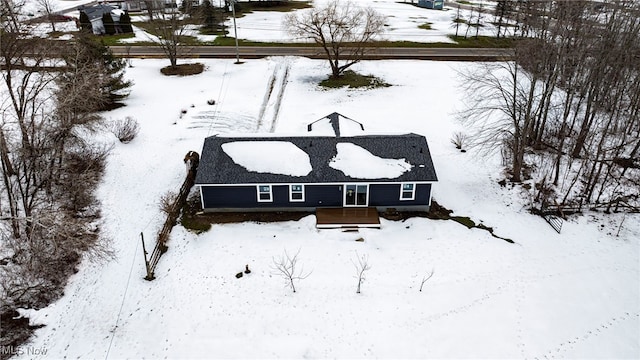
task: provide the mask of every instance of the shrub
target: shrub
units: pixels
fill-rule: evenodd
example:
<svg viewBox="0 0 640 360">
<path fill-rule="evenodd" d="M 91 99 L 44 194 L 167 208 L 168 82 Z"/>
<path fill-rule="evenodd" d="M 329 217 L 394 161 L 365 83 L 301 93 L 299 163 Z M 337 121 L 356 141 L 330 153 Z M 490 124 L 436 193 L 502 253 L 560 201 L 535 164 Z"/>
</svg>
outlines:
<svg viewBox="0 0 640 360">
<path fill-rule="evenodd" d="M 327 88 L 340 88 L 344 87 L 355 88 L 362 88 L 371 89 L 391 86 L 391 85 L 372 75 L 362 75 L 350 70 L 346 70 L 340 77 L 336 78 L 330 77 L 320 82 L 320 86 Z"/>
<path fill-rule="evenodd" d="M 80 11 L 80 15 L 79 20 L 81 31 L 84 31 L 90 33 L 93 31 L 91 22 L 87 15 L 84 11 Z"/>
<path fill-rule="evenodd" d="M 110 13 L 104 13 L 102 17 L 103 24 L 105 28 L 105 31 L 107 35 L 111 35 L 115 34 L 115 28 L 113 19 Z"/>
<path fill-rule="evenodd" d="M 453 139 L 452 137 L 451 141 L 455 146 L 458 150 L 463 150 L 463 146 L 466 141 L 467 137 L 464 133 L 460 132 L 457 132 L 453 134 Z"/>
<path fill-rule="evenodd" d="M 128 116 L 123 120 L 118 120 L 113 123 L 111 131 L 118 138 L 120 142 L 125 143 L 125 144 L 131 142 L 137 135 L 139 131 L 139 125 L 137 121 L 133 118 Z"/>
<path fill-rule="evenodd" d="M 176 208 L 175 205 L 177 197 L 176 193 L 172 191 L 167 191 L 160 197 L 159 207 L 161 211 L 170 216 L 174 216 L 179 209 Z"/>
<path fill-rule="evenodd" d="M 174 67 L 169 66 L 165 67 L 160 70 L 162 74 L 169 76 L 175 75 L 180 76 L 186 76 L 199 74 L 204 71 L 204 65 L 201 63 L 194 63 L 192 64 L 179 64 Z"/>
</svg>

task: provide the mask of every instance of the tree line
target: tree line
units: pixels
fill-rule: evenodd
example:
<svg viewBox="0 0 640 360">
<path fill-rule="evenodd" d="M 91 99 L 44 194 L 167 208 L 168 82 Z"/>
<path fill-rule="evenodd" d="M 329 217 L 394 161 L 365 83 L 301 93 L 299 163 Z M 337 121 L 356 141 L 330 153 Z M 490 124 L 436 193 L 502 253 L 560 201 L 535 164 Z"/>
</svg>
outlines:
<svg viewBox="0 0 640 360">
<path fill-rule="evenodd" d="M 3 323 L 1 345 L 16 345 L 26 334 L 10 327 L 14 308 L 41 308 L 61 295 L 68 276 L 73 273 L 82 256 L 104 257 L 110 255 L 106 240 L 100 234 L 100 208 L 94 193 L 103 173 L 109 148 L 93 141 L 92 133 L 105 125 L 105 121 L 97 112 L 119 106 L 119 101 L 127 95 L 130 82 L 124 80 L 125 62 L 114 57 L 107 48 L 88 34 L 80 32 L 74 40 L 63 46 L 57 42 L 28 35 L 28 29 L 17 18 L 18 4 L 2 0 L 0 61 L 2 81 L 0 88 L 0 164 L 2 168 L 0 183 L 0 313 Z M 51 54 L 62 54 L 54 59 Z"/>
<path fill-rule="evenodd" d="M 599 3 L 588 1 L 518 1 L 506 1 L 496 8 L 503 22 L 514 28 L 515 61 L 485 64 L 464 72 L 462 77 L 467 96 L 466 110 L 459 115 L 465 124 L 478 129 L 470 134 L 470 141 L 481 148 L 501 148 L 509 178 L 514 182 L 533 179 L 535 188 L 535 201 L 541 204 L 556 204 L 575 207 L 580 210 L 585 206 L 616 210 L 622 207 L 637 211 L 640 185 L 640 36 L 640 3 L 621 0 Z"/>
</svg>

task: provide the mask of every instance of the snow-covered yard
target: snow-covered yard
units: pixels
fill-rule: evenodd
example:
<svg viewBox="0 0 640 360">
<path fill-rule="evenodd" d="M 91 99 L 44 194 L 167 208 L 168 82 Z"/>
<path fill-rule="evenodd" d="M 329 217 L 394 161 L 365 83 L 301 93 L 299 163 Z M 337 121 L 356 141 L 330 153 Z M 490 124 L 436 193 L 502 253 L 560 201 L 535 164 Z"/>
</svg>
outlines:
<svg viewBox="0 0 640 360">
<path fill-rule="evenodd" d="M 453 20 L 457 15 L 457 8 L 453 5 L 449 5 L 443 10 L 433 10 L 422 8 L 412 5 L 410 1 L 400 2 L 393 0 L 349 0 L 363 6 L 369 6 L 386 17 L 386 24 L 383 39 L 391 41 L 410 41 L 428 43 L 438 42 L 449 43 L 454 42 L 448 36 L 456 33 L 456 28 Z M 294 42 L 307 41 L 303 39 L 294 39 L 287 34 L 282 25 L 283 17 L 288 13 L 275 11 L 255 11 L 236 18 L 237 38 L 253 41 L 270 42 Z M 79 11 L 66 11 L 75 7 L 85 4 L 89 4 L 90 0 L 49 0 L 55 11 L 65 12 L 68 16 L 79 17 Z M 121 43 L 130 43 L 156 41 L 156 37 L 134 26 L 134 37 L 121 39 Z M 491 23 L 494 17 L 485 13 L 480 21 L 484 24 L 478 29 L 479 35 L 494 36 L 496 31 L 495 26 Z M 185 33 L 196 37 L 203 42 L 210 42 L 215 40 L 216 36 L 199 34 L 197 27 L 191 26 Z M 43 13 L 35 0 L 25 4 L 24 12 L 36 16 Z M 44 37 L 52 29 L 48 23 L 38 24 L 32 31 Z M 57 30 L 67 32 L 78 31 L 74 22 L 57 24 Z M 476 12 L 463 9 L 459 12 L 461 18 L 475 23 Z M 230 17 L 225 23 L 230 32 L 229 36 L 234 36 L 233 29 L 233 21 Z M 133 14 L 133 21 L 146 21 L 146 16 Z M 461 24 L 458 29 L 459 35 L 463 36 L 467 29 L 467 25 Z M 321 6 L 329 0 L 313 0 L 314 6 Z M 482 6 L 486 9 L 491 6 L 494 2 L 484 0 Z M 475 27 L 470 27 L 468 36 L 475 36 Z M 429 23 L 430 29 L 418 28 Z M 60 39 L 67 39 L 71 36 L 66 34 Z"/>
<path fill-rule="evenodd" d="M 114 144 L 103 184 L 98 189 L 103 208 L 103 235 L 112 237 L 117 260 L 102 264 L 85 263 L 71 280 L 64 297 L 42 311 L 24 310 L 34 324 L 45 324 L 27 346 L 47 350 L 48 358 L 544 358 L 640 358 L 640 216 L 588 214 L 567 221 L 559 235 L 543 219 L 529 214 L 519 188 L 500 187 L 496 182 L 501 178 L 499 157 L 483 158 L 456 150 L 450 142 L 453 133 L 462 130 L 453 113 L 466 101 L 458 89 L 456 70 L 474 64 L 420 61 L 382 61 L 358 63 L 355 71 L 375 74 L 394 86 L 372 90 L 322 90 L 315 85 L 329 73 L 326 62 L 301 58 L 270 58 L 234 65 L 232 60 L 207 60 L 205 73 L 185 78 L 165 77 L 158 72 L 166 60 L 134 60 L 126 76 L 136 81 L 126 106 L 103 115 L 114 120 L 130 115 L 141 123 L 141 133 L 126 146 L 107 134 L 99 140 Z M 273 128 L 277 134 L 305 133 L 307 124 L 335 111 L 363 123 L 369 132 L 418 133 L 427 136 L 439 180 L 434 187 L 434 199 L 461 215 L 494 228 L 496 234 L 516 241 L 512 245 L 478 229 L 469 230 L 455 222 L 416 218 L 401 222 L 382 221 L 381 230 L 366 229 L 357 233 L 316 229 L 313 215 L 294 222 L 214 225 L 210 231 L 197 235 L 177 226 L 172 232 L 168 251 L 161 259 L 153 282 L 145 282 L 140 232 L 144 232 L 148 250 L 163 220 L 157 204 L 162 193 L 179 188 L 184 175 L 183 157 L 188 150 L 200 151 L 204 137 L 220 133 L 249 133 Z M 300 262 L 311 275 L 298 283 L 298 292 L 293 294 L 273 271 L 273 259 L 300 250 Z M 372 267 L 360 294 L 356 294 L 355 259 L 366 254 Z M 253 272 L 237 280 L 234 275 L 248 264 Z M 434 275 L 419 293 L 420 281 L 433 269 Z"/>
<path fill-rule="evenodd" d="M 127 106 L 104 114 L 107 119 L 137 118 L 142 129 L 132 143 L 122 145 L 109 133 L 95 139 L 114 146 L 99 193 L 103 216 L 102 234 L 111 238 L 118 259 L 104 263 L 83 262 L 78 273 L 72 277 L 63 298 L 42 310 L 22 310 L 33 324 L 46 324 L 23 349 L 22 358 L 38 358 L 36 350 L 52 359 L 73 358 L 481 358 L 640 358 L 640 215 L 589 213 L 569 219 L 558 235 L 543 219 L 527 213 L 527 198 L 518 187 L 499 187 L 502 177 L 499 155 L 484 159 L 471 151 L 461 154 L 450 142 L 455 131 L 467 132 L 454 117 L 465 101 L 455 71 L 475 64 L 421 61 L 380 61 L 359 63 L 354 70 L 378 76 L 393 86 L 372 90 L 322 89 L 315 85 L 329 74 L 327 62 L 300 58 L 276 57 L 233 64 L 233 60 L 204 60 L 206 72 L 192 77 L 163 77 L 159 71 L 168 60 L 133 60 L 126 76 L 135 82 Z M 294 222 L 215 225 L 200 236 L 176 226 L 152 282 L 142 280 L 145 274 L 140 234 L 144 233 L 148 251 L 164 219 L 157 203 L 164 192 L 178 189 L 185 175 L 182 159 L 188 150 L 200 152 L 205 136 L 273 131 L 282 135 L 306 133 L 307 124 L 335 111 L 363 123 L 369 133 L 419 133 L 427 137 L 439 181 L 434 187 L 434 199 L 459 215 L 493 228 L 497 235 L 514 240 L 515 245 L 493 237 L 486 231 L 466 228 L 455 222 L 416 218 L 401 222 L 382 221 L 382 228 L 349 232 L 316 229 L 313 215 Z M 386 37 L 391 40 L 448 41 L 455 10 L 432 11 L 389 0 L 361 0 L 389 17 Z M 238 19 L 238 37 L 251 40 L 287 41 L 280 25 L 283 13 L 257 12 Z M 286 252 L 300 252 L 300 262 L 311 275 L 299 283 L 294 295 L 272 269 L 273 259 Z M 371 266 L 361 294 L 357 294 L 354 261 L 367 254 Z M 234 276 L 248 264 L 253 273 L 238 279 Z M 434 275 L 419 292 L 420 283 L 433 269 Z M 60 6 L 77 5 L 80 1 L 60 1 Z M 434 31 L 417 28 L 429 22 Z M 134 39 L 148 40 L 140 31 Z M 491 35 L 490 25 L 481 30 Z"/>
</svg>

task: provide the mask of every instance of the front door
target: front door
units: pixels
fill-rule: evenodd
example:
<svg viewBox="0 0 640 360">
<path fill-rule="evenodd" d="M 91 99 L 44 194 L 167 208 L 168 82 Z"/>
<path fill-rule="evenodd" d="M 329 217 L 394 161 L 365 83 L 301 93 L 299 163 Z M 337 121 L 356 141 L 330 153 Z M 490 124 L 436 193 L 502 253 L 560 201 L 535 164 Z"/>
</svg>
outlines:
<svg viewBox="0 0 640 360">
<path fill-rule="evenodd" d="M 349 184 L 344 186 L 344 207 L 355 206 L 368 206 L 368 185 L 363 185 Z"/>
</svg>

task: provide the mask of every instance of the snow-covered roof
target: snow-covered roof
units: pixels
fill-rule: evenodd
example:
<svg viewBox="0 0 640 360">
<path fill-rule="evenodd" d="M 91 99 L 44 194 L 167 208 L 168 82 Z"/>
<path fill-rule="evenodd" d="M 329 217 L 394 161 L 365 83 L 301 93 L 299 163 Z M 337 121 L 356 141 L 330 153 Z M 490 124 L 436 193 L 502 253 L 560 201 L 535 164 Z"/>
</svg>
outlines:
<svg viewBox="0 0 640 360">
<path fill-rule="evenodd" d="M 403 135 L 370 135 L 347 137 L 323 136 L 263 137 L 259 136 L 235 137 L 212 136 L 205 139 L 195 183 L 205 185 L 279 183 L 326 183 L 359 182 L 427 182 L 438 181 L 425 137 L 417 134 L 405 134 Z"/>
<path fill-rule="evenodd" d="M 400 159 L 392 159 L 382 158 L 374 155 L 367 150 L 355 144 L 346 142 L 336 144 L 337 153 L 335 157 L 329 162 L 329 166 L 334 169 L 339 170 L 344 174 L 353 178 L 362 179 L 381 179 L 379 178 L 392 179 L 397 178 L 406 172 L 411 170 L 412 166 L 404 158 Z"/>
<path fill-rule="evenodd" d="M 309 156 L 303 151 L 291 142 L 285 141 L 232 141 L 221 145 L 223 152 L 231 158 L 233 162 L 249 171 L 260 173 L 266 173 L 296 176 L 307 176 L 312 170 Z M 286 156 L 286 161 L 282 161 L 282 156 Z"/>
</svg>

